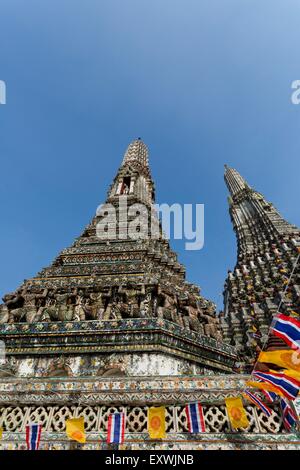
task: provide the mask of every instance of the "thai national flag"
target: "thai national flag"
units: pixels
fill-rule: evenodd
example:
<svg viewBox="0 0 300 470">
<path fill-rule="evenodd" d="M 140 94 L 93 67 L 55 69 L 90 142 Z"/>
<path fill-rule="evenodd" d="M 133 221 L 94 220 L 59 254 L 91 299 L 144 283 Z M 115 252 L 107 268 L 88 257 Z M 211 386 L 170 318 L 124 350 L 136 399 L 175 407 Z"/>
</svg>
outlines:
<svg viewBox="0 0 300 470">
<path fill-rule="evenodd" d="M 202 407 L 200 403 L 192 403 L 194 404 L 189 404 L 185 406 L 188 423 L 188 428 L 190 433 L 196 433 L 205 432 L 205 422 Z"/>
<path fill-rule="evenodd" d="M 28 424 L 30 425 L 26 425 L 26 437 L 27 449 L 30 450 L 38 450 L 39 448 L 41 434 L 42 426 L 41 424 Z"/>
<path fill-rule="evenodd" d="M 265 372 L 253 371 L 253 375 L 263 381 L 273 385 L 275 387 L 282 392 L 283 395 L 290 400 L 294 400 L 297 396 L 299 392 L 300 386 L 300 381 L 296 379 L 286 375 L 282 372 L 278 373 L 272 372 Z"/>
<path fill-rule="evenodd" d="M 280 401 L 283 417 L 283 422 L 285 427 L 289 432 L 293 426 L 298 422 L 298 418 L 295 413 L 294 411 L 289 404 L 285 399 L 281 399 L 281 401 Z"/>
<path fill-rule="evenodd" d="M 262 410 L 268 417 L 271 416 L 272 412 L 270 408 L 261 401 L 259 397 L 249 391 L 245 391 L 244 393 L 248 399 Z"/>
<path fill-rule="evenodd" d="M 266 390 L 261 390 L 261 391 L 265 396 L 270 403 L 272 403 L 278 399 L 278 395 L 274 392 L 273 392 Z"/>
<path fill-rule="evenodd" d="M 115 413 L 110 415 L 108 421 L 108 426 L 107 443 L 111 444 L 112 443 L 121 444 L 124 442 L 125 426 L 125 415 L 122 411 L 121 413 Z"/>
<path fill-rule="evenodd" d="M 282 339 L 291 347 L 296 349 L 300 349 L 300 321 L 288 316 L 280 314 L 275 318 L 274 325 L 271 325 L 271 330 L 274 335 Z"/>
</svg>

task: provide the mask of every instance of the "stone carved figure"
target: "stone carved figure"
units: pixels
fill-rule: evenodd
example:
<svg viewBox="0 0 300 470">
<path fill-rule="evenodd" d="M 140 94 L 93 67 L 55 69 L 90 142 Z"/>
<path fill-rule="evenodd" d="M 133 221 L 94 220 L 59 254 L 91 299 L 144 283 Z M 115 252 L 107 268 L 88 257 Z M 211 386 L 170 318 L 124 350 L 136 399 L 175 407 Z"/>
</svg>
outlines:
<svg viewBox="0 0 300 470">
<path fill-rule="evenodd" d="M 32 323 L 38 320 L 42 310 L 37 305 L 41 299 L 45 299 L 48 293 L 48 289 L 44 289 L 43 293 L 41 294 L 33 292 L 26 288 L 22 288 L 14 294 L 10 294 L 6 295 L 3 299 L 9 311 L 9 323 L 19 322 L 24 320 L 29 323 Z"/>
<path fill-rule="evenodd" d="M 138 318 L 140 315 L 140 304 L 139 306 L 141 296 L 145 296 L 145 288 L 144 284 L 140 290 L 135 286 L 131 284 L 127 284 L 125 288 L 122 286 L 119 287 L 118 292 L 119 295 L 123 296 L 124 303 L 122 302 L 120 307 L 123 314 L 131 318 Z"/>
<path fill-rule="evenodd" d="M 10 294 L 6 294 L 3 298 L 3 300 L 5 304 L 9 311 L 9 318 L 8 322 L 10 323 L 14 323 L 16 321 L 20 321 L 24 315 L 25 313 L 22 308 L 24 301 L 24 300 L 21 294 L 20 290 L 15 293 Z"/>
<path fill-rule="evenodd" d="M 58 321 L 58 309 L 56 305 L 56 303 L 57 303 L 55 298 L 48 297 L 46 300 L 44 308 L 42 310 L 40 320 L 42 322 L 48 322 L 52 320 L 56 321 L 57 319 Z"/>
<path fill-rule="evenodd" d="M 3 298 L 3 300 L 8 308 L 11 309 L 15 308 L 15 307 L 19 302 L 22 298 L 20 291 L 18 291 L 15 293 L 6 294 Z"/>
<path fill-rule="evenodd" d="M 58 320 L 63 321 L 71 321 L 73 320 L 74 312 L 74 303 L 72 303 L 72 296 L 76 298 L 77 292 L 75 288 L 75 291 L 71 295 L 67 293 L 58 294 L 57 293 L 56 298 L 58 309 Z"/>
<path fill-rule="evenodd" d="M 105 309 L 105 299 L 106 299 L 105 295 L 101 292 L 96 292 L 98 293 L 91 293 L 90 296 L 90 303 L 85 305 L 85 310 L 87 318 L 102 320 L 104 315 Z"/>
<path fill-rule="evenodd" d="M 148 293 L 144 295 L 140 303 L 140 314 L 141 318 L 147 317 L 151 317 L 151 308 L 152 294 L 153 293 L 149 292 Z"/>
<path fill-rule="evenodd" d="M 65 293 L 63 294 L 57 294 L 56 297 L 56 303 L 58 310 L 58 319 L 62 321 L 66 320 L 68 308 L 67 303 L 69 298 L 69 294 Z"/>
<path fill-rule="evenodd" d="M 106 320 L 114 320 L 112 319 L 118 320 L 122 319 L 119 303 L 113 300 L 110 302 L 109 303 L 107 308 L 105 311 L 103 319 Z"/>
<path fill-rule="evenodd" d="M 37 308 L 36 304 L 36 300 L 37 298 L 36 294 L 25 291 L 24 293 L 23 290 L 21 294 L 24 299 L 24 304 L 23 308 L 25 312 L 25 318 L 27 323 L 32 323 L 37 320 L 40 313 Z"/>
<path fill-rule="evenodd" d="M 89 297 L 84 297 L 82 301 L 82 305 L 84 312 L 86 321 L 87 320 L 91 320 L 96 319 L 93 317 L 94 309 L 92 306 L 92 303 L 90 295 L 87 296 Z"/>
<path fill-rule="evenodd" d="M 209 314 L 203 314 L 204 319 L 206 319 L 206 322 L 204 326 L 204 331 L 206 335 L 212 337 L 218 341 L 222 341 L 222 336 L 220 324 L 219 320 L 215 315 Z"/>
<path fill-rule="evenodd" d="M 191 295 L 187 293 L 180 297 L 180 309 L 184 312 L 183 321 L 184 327 L 202 334 L 204 333 L 203 326 L 199 319 L 200 314 L 199 309 L 197 305 L 196 299 Z"/>
<path fill-rule="evenodd" d="M 158 298 L 157 317 L 166 319 L 172 321 L 176 323 L 178 322 L 178 317 L 177 298 L 175 295 L 165 291 L 158 285 Z"/>
<path fill-rule="evenodd" d="M 86 316 L 84 305 L 84 297 L 81 295 L 77 295 L 76 298 L 76 303 L 74 309 L 74 315 L 72 316 L 72 320 L 77 321 L 81 321 L 85 320 Z"/>
</svg>

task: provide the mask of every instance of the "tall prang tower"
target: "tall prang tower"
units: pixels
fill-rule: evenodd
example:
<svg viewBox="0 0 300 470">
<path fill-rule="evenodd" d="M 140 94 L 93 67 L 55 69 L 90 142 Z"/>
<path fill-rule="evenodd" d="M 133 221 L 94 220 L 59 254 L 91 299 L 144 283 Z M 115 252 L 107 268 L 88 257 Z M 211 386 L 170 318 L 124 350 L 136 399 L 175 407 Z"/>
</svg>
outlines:
<svg viewBox="0 0 300 470">
<path fill-rule="evenodd" d="M 230 193 L 229 200 L 230 214 L 237 239 L 238 254 L 236 266 L 233 271 L 229 271 L 224 290 L 224 312 L 222 316 L 223 331 L 225 340 L 234 345 L 242 358 L 246 361 L 251 361 L 267 338 L 270 324 L 274 315 L 280 306 L 280 311 L 293 315 L 300 315 L 300 276 L 298 259 L 300 244 L 300 230 L 295 226 L 285 221 L 273 205 L 266 200 L 263 195 L 251 188 L 242 176 L 234 169 L 225 166 L 225 181 Z M 270 336 L 267 348 L 283 346 L 280 340 Z"/>
<path fill-rule="evenodd" d="M 207 370 L 229 372 L 234 362 L 235 352 L 227 345 L 222 343 L 221 329 L 215 311 L 215 304 L 201 297 L 199 288 L 185 281 L 185 270 L 163 236 L 159 221 L 154 210 L 155 192 L 148 161 L 148 148 L 138 138 L 129 145 L 120 168 L 109 190 L 106 202 L 97 209 L 96 215 L 71 247 L 64 249 L 50 266 L 38 273 L 36 277 L 25 281 L 14 293 L 5 295 L 1 307 L 1 325 L 0 338 L 5 335 L 7 362 L 2 368 L 1 374 L 10 373 L 17 376 L 37 377 L 48 376 L 99 376 L 174 375 L 185 373 L 203 373 Z"/>
</svg>

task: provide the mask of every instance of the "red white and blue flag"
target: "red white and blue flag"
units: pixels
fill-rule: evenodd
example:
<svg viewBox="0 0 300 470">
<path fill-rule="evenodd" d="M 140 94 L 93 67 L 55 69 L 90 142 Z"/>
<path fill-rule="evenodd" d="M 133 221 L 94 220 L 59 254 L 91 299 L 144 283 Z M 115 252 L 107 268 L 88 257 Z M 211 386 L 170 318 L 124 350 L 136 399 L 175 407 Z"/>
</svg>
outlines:
<svg viewBox="0 0 300 470">
<path fill-rule="evenodd" d="M 39 448 L 41 434 L 42 426 L 41 424 L 28 424 L 30 425 L 26 425 L 26 437 L 27 449 L 30 450 L 38 450 Z"/>
<path fill-rule="evenodd" d="M 274 325 L 271 325 L 271 330 L 274 335 L 281 338 L 283 340 L 291 347 L 295 349 L 300 349 L 300 321 L 288 316 L 280 314 L 275 318 Z"/>
<path fill-rule="evenodd" d="M 185 407 L 188 423 L 188 428 L 190 433 L 198 433 L 205 432 L 205 422 L 202 407 L 200 403 L 191 403 L 193 404 L 189 404 Z"/>
<path fill-rule="evenodd" d="M 261 391 L 265 396 L 270 403 L 272 403 L 278 399 L 278 395 L 274 392 L 273 392 L 266 390 L 261 390 Z"/>
<path fill-rule="evenodd" d="M 283 418 L 283 422 L 286 429 L 286 430 L 290 431 L 295 425 L 298 421 L 298 418 L 296 414 L 290 405 L 285 399 L 281 399 L 280 403 L 282 411 Z"/>
<path fill-rule="evenodd" d="M 257 396 L 249 391 L 245 391 L 244 394 L 248 400 L 249 400 L 261 409 L 268 417 L 271 416 L 272 412 L 270 408 L 262 402 L 262 400 Z"/>
<path fill-rule="evenodd" d="M 117 444 L 121 444 L 124 442 L 125 426 L 125 415 L 122 411 L 121 413 L 115 413 L 110 415 L 108 421 L 108 426 L 107 443 L 111 444 L 113 443 Z"/>
<path fill-rule="evenodd" d="M 256 371 L 252 374 L 263 381 L 271 384 L 279 390 L 286 398 L 290 400 L 294 400 L 297 396 L 299 392 L 300 386 L 300 381 L 292 377 L 288 376 L 281 372 L 280 373 L 272 372 L 262 372 Z"/>
</svg>

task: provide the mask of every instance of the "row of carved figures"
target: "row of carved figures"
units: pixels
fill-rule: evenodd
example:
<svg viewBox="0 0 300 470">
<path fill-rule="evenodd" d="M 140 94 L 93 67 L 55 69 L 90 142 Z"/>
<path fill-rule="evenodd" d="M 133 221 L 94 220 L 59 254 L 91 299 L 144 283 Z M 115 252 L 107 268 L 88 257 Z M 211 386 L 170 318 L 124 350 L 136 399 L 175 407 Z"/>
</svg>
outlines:
<svg viewBox="0 0 300 470">
<path fill-rule="evenodd" d="M 57 321 L 105 320 L 129 318 L 155 317 L 169 320 L 180 325 L 185 328 L 213 337 L 218 340 L 222 340 L 219 321 L 215 314 L 214 305 L 186 291 L 179 295 L 167 291 L 159 286 L 155 287 L 128 285 L 126 287 L 122 286 L 110 288 L 96 292 L 90 292 L 84 289 L 75 289 L 71 292 L 46 288 L 43 292 L 38 293 L 26 288 L 21 289 L 12 294 L 8 294 L 3 298 L 4 304 L 0 305 L 0 323 L 28 322 L 26 323 Z"/>
</svg>

